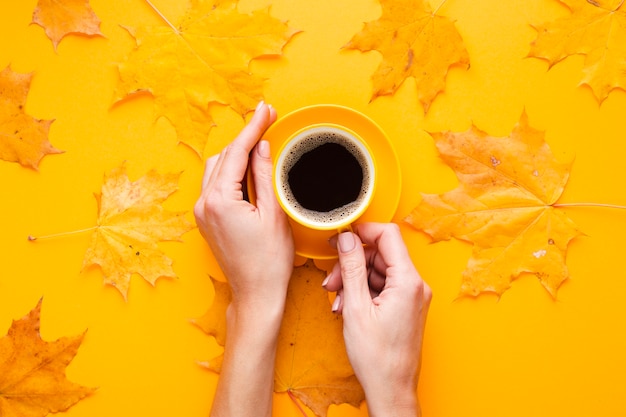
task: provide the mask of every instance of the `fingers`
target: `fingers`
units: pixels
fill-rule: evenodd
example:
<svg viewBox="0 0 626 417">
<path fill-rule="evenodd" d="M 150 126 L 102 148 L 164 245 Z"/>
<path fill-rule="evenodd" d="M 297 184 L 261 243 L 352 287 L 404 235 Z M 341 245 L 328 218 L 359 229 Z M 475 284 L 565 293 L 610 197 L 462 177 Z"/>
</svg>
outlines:
<svg viewBox="0 0 626 417">
<path fill-rule="evenodd" d="M 222 151 L 224 155 L 224 160 L 220 168 L 220 172 L 227 180 L 239 183 L 243 180 L 248 162 L 248 158 L 251 151 L 266 130 L 276 119 L 276 113 L 274 109 L 262 102 L 258 105 L 253 117 L 231 144 Z"/>
<path fill-rule="evenodd" d="M 398 226 L 393 223 L 363 223 L 355 226 L 354 229 L 361 239 L 367 245 L 371 245 L 377 248 L 382 261 L 387 267 L 398 266 L 412 266 L 412 262 Z"/>
<path fill-rule="evenodd" d="M 222 154 L 218 154 L 211 157 L 206 160 L 204 173 L 202 181 L 202 189 L 203 191 L 209 188 L 210 184 L 214 181 L 215 177 L 216 168 L 218 164 L 218 160 Z"/>
<path fill-rule="evenodd" d="M 371 304 L 371 298 L 369 289 L 365 255 L 361 241 L 357 235 L 351 232 L 344 232 L 339 235 L 337 243 L 340 269 L 343 291 L 341 295 L 341 302 L 344 314 L 348 310 L 353 311 L 357 311 Z"/>
<path fill-rule="evenodd" d="M 202 182 L 202 190 L 204 191 L 210 187 L 218 176 L 225 178 L 230 182 L 235 181 L 242 182 L 248 162 L 248 157 L 249 153 L 266 129 L 270 125 L 276 120 L 277 116 L 276 110 L 271 106 L 261 102 L 257 108 L 253 117 L 240 133 L 234 141 L 220 153 L 207 159 Z M 225 169 L 222 171 L 222 165 L 226 161 Z"/>
<path fill-rule="evenodd" d="M 377 256 L 377 251 L 375 247 L 364 247 L 368 279 L 368 283 L 370 290 L 372 296 L 376 296 L 383 290 L 386 279 L 386 267 L 379 256 Z M 334 292 L 339 291 L 343 286 L 341 278 L 341 266 L 339 262 L 336 262 L 322 285 L 327 291 Z M 336 239 L 334 239 L 334 246 L 336 246 Z"/>
<path fill-rule="evenodd" d="M 274 191 L 273 176 L 273 164 L 270 153 L 270 146 L 269 141 L 261 140 L 252 152 L 251 163 L 251 169 L 256 197 L 256 205 L 261 211 L 270 210 L 282 211 L 279 205 Z"/>
</svg>

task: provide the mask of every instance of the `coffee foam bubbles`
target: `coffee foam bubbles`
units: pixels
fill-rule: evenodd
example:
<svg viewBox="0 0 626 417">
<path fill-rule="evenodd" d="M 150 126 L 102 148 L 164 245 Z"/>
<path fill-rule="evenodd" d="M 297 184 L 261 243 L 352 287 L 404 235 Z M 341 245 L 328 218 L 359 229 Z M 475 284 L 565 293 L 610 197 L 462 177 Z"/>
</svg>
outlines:
<svg viewBox="0 0 626 417">
<path fill-rule="evenodd" d="M 306 131 L 293 138 L 283 151 L 282 160 L 277 173 L 280 177 L 279 183 L 284 203 L 288 205 L 293 212 L 305 221 L 325 225 L 332 225 L 336 223 L 343 223 L 345 219 L 353 215 L 370 199 L 374 186 L 374 174 L 371 160 L 367 155 L 367 149 L 355 138 L 347 132 L 334 127 L 317 127 Z M 360 165 L 363 176 L 360 192 L 356 200 L 347 204 L 327 212 L 321 212 L 308 209 L 302 206 L 296 199 L 289 186 L 289 172 L 303 155 L 326 143 L 334 143 L 342 146 L 352 154 Z"/>
</svg>

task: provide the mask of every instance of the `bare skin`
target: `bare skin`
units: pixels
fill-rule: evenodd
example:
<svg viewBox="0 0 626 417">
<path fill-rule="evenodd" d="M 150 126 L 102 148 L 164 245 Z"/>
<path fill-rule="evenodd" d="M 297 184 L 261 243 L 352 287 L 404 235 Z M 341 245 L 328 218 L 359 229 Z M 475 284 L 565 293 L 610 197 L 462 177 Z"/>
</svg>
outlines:
<svg viewBox="0 0 626 417">
<path fill-rule="evenodd" d="M 293 269 L 294 245 L 289 224 L 274 195 L 269 143 L 260 139 L 264 132 L 276 119 L 276 111 L 270 106 L 260 103 L 251 121 L 223 151 L 207 160 L 201 193 L 194 210 L 199 230 L 209 245 L 232 288 L 233 300 L 227 311 L 227 335 L 223 365 L 211 413 L 212 417 L 271 416 L 274 369 L 278 334 L 286 301 L 287 286 Z M 359 225 L 354 232 L 342 233 L 330 242 L 338 249 L 339 261 L 324 283 L 326 290 L 338 292 L 338 301 L 333 309 L 344 316 L 344 337 L 350 361 L 365 391 L 370 415 L 374 417 L 395 416 L 419 416 L 417 390 L 424 325 L 431 296 L 431 290 L 413 267 L 397 225 L 372 223 Z M 249 163 L 257 197 L 254 205 L 244 200 L 242 184 Z"/>
</svg>

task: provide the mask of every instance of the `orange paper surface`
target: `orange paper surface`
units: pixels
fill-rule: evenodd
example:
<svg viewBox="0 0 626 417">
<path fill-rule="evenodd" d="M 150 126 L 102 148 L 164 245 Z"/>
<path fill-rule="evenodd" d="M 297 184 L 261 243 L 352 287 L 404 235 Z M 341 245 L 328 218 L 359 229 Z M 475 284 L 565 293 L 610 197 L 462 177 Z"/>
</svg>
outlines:
<svg viewBox="0 0 626 417">
<path fill-rule="evenodd" d="M 624 334 L 626 279 L 624 264 L 626 211 L 595 208 L 567 208 L 567 213 L 585 234 L 571 242 L 566 261 L 571 275 L 553 299 L 534 277 L 522 276 L 500 297 L 457 298 L 471 246 L 458 240 L 431 244 L 427 236 L 401 222 L 420 201 L 420 193 L 442 193 L 457 187 L 455 174 L 439 160 L 429 131 L 467 131 L 472 124 L 493 136 L 508 136 L 525 110 L 531 127 L 546 131 L 546 140 L 559 160 L 575 160 L 561 203 L 608 203 L 626 205 L 624 161 L 626 156 L 625 91 L 614 90 L 600 106 L 589 88 L 580 86 L 585 57 L 571 56 L 550 68 L 546 62 L 527 56 L 537 32 L 531 27 L 567 15 L 569 11 L 555 0 L 448 0 L 437 12 L 454 20 L 469 53 L 471 68 L 452 68 L 444 89 L 425 114 L 411 78 L 393 95 L 372 100 L 372 75 L 381 61 L 380 53 L 340 49 L 369 21 L 379 18 L 381 6 L 374 0 L 274 0 L 241 0 L 239 7 L 244 12 L 271 6 L 270 13 L 300 31 L 285 48 L 282 57 L 253 60 L 249 70 L 265 79 L 264 97 L 281 115 L 308 105 L 335 104 L 354 108 L 374 120 L 386 132 L 398 153 L 402 176 L 402 193 L 394 220 L 400 223 L 414 262 L 434 293 L 427 326 L 419 393 L 425 417 L 617 416 L 626 413 L 626 338 Z M 23 0 L 4 3 L 0 15 L 0 67 L 34 75 L 25 110 L 36 119 L 53 120 L 49 134 L 51 144 L 65 153 L 44 156 L 37 171 L 0 160 L 0 335 L 6 334 L 12 320 L 25 316 L 42 296 L 41 335 L 47 341 L 87 332 L 77 355 L 67 369 L 69 380 L 98 390 L 63 414 L 69 417 L 140 416 L 207 417 L 218 378 L 196 364 L 219 355 L 222 348 L 189 321 L 205 313 L 214 295 L 209 275 L 224 279 L 197 229 L 183 235 L 183 242 L 158 243 L 173 263 L 178 279 L 158 279 L 154 287 L 139 276 L 132 276 L 127 301 L 113 288 L 105 285 L 97 266 L 81 271 L 91 232 L 29 243 L 26 238 L 93 227 L 98 216 L 95 194 L 100 191 L 104 174 L 124 163 L 130 179 L 135 180 L 154 168 L 161 174 L 180 172 L 179 190 L 163 204 L 170 211 L 191 211 L 199 192 L 204 164 L 194 151 L 181 144 L 172 125 L 166 119 L 157 119 L 153 99 L 146 93 L 114 105 L 118 64 L 131 52 L 135 42 L 124 27 L 163 23 L 144 0 L 89 1 L 100 20 L 102 36 L 67 35 L 55 49 L 40 26 L 30 24 L 37 0 Z M 210 112 L 217 126 L 211 132 L 203 157 L 216 153 L 236 135 L 245 121 L 231 109 L 214 105 Z M 188 6 L 185 1 L 153 0 L 164 15 L 176 22 Z M 294 417 L 302 415 L 286 394 L 275 395 L 275 416 Z M 368 416 L 364 403 L 359 410 L 348 405 L 330 407 L 329 416 Z"/>
</svg>

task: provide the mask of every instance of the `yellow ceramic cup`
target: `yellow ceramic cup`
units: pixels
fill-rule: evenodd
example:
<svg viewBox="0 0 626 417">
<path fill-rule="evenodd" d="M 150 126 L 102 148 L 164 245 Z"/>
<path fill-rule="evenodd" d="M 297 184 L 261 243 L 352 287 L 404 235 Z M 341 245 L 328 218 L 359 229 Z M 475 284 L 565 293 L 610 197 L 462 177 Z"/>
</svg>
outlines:
<svg viewBox="0 0 626 417">
<path fill-rule="evenodd" d="M 372 201 L 376 187 L 376 165 L 374 156 L 366 142 L 355 132 L 343 126 L 329 123 L 322 123 L 307 126 L 293 133 L 282 145 L 275 157 L 274 185 L 279 204 L 291 219 L 308 229 L 345 231 L 366 211 Z"/>
</svg>

